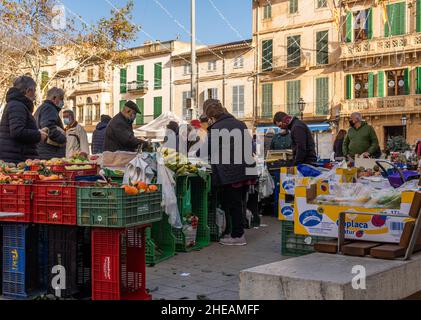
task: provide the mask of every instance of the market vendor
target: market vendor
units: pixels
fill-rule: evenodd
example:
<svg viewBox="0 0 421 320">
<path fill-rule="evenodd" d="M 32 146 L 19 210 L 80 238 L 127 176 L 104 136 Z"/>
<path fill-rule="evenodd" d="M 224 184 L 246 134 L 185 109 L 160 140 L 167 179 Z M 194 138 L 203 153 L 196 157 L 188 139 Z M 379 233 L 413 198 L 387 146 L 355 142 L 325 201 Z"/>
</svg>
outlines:
<svg viewBox="0 0 421 320">
<path fill-rule="evenodd" d="M 285 129 L 281 129 L 280 133 L 275 134 L 271 142 L 270 146 L 270 150 L 287 150 L 292 148 L 292 144 L 291 135 L 289 131 Z"/>
<path fill-rule="evenodd" d="M 274 124 L 280 128 L 284 130 L 289 130 L 291 134 L 292 147 L 294 160 L 294 165 L 303 164 L 313 164 L 317 162 L 317 158 L 314 139 L 310 130 L 307 125 L 296 117 L 287 114 L 283 112 L 278 112 L 274 118 Z"/>
<path fill-rule="evenodd" d="M 133 124 L 136 118 L 137 114 L 141 114 L 141 112 L 136 104 L 129 100 L 125 105 L 121 112 L 116 115 L 109 123 L 105 132 L 104 151 L 115 152 L 119 151 L 136 152 L 139 147 L 142 148 L 147 145 L 146 141 L 136 138 L 133 129 Z"/>
<path fill-rule="evenodd" d="M 351 157 L 353 158 L 358 155 L 361 155 L 366 158 L 372 157 L 373 158 L 379 158 L 381 154 L 377 135 L 373 127 L 368 124 L 364 121 L 362 121 L 362 115 L 359 113 L 353 113 L 350 118 L 350 128 L 346 137 L 345 138 L 343 146 L 343 153 L 345 157 Z"/>
</svg>

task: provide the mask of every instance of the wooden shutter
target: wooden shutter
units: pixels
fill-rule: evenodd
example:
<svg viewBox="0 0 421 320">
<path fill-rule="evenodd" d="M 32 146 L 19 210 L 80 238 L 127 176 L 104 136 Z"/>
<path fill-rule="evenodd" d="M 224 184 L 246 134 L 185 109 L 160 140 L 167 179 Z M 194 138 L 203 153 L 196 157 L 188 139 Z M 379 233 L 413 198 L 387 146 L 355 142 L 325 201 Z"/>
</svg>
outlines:
<svg viewBox="0 0 421 320">
<path fill-rule="evenodd" d="M 345 92 L 346 90 L 346 99 L 352 99 L 352 75 L 346 75 L 345 79 L 346 85 Z"/>
<path fill-rule="evenodd" d="M 372 72 L 368 74 L 368 97 L 370 98 L 374 97 L 374 72 L 373 74 Z"/>
<path fill-rule="evenodd" d="M 416 0 L 416 32 L 421 32 L 421 0 Z"/>
<path fill-rule="evenodd" d="M 292 14 L 297 13 L 298 9 L 298 0 L 290 0 L 289 3 L 289 13 Z"/>
<path fill-rule="evenodd" d="M 273 41 L 271 40 L 265 40 L 263 41 L 262 42 L 262 71 L 271 71 L 272 69 L 272 63 L 273 45 Z"/>
<path fill-rule="evenodd" d="M 41 90 L 44 90 L 46 87 L 48 83 L 49 79 L 49 73 L 47 71 L 43 71 L 41 74 Z"/>
<path fill-rule="evenodd" d="M 367 11 L 367 16 L 366 21 L 367 27 L 368 39 L 372 39 L 373 37 L 373 9 L 371 8 L 370 7 Z"/>
<path fill-rule="evenodd" d="M 138 67 L 137 65 L 137 81 L 138 85 L 137 83 L 138 88 L 142 86 L 143 85 L 144 77 L 144 67 L 143 65 L 139 65 Z"/>
<path fill-rule="evenodd" d="M 265 117 L 272 117 L 273 114 L 272 111 L 273 95 L 272 88 L 273 90 L 272 83 L 269 84 L 263 84 L 262 87 L 263 94 L 262 95 L 263 100 L 262 105 L 262 116 Z"/>
<path fill-rule="evenodd" d="M 120 93 L 122 94 L 127 93 L 127 69 L 121 69 L 120 72 Z"/>
<path fill-rule="evenodd" d="M 327 115 L 329 111 L 329 80 L 326 76 L 325 78 L 320 78 L 316 79 L 316 111 L 317 115 Z"/>
<path fill-rule="evenodd" d="M 298 102 L 301 97 L 301 92 L 300 88 L 301 82 L 300 80 L 297 80 L 293 81 L 288 81 L 287 84 L 287 110 L 288 114 L 293 115 L 298 115 L 299 113 Z"/>
<path fill-rule="evenodd" d="M 397 4 L 399 14 L 398 17 L 398 26 L 397 35 L 402 35 L 406 33 L 406 2 L 402 2 Z"/>
<path fill-rule="evenodd" d="M 409 68 L 407 68 L 404 70 L 404 74 L 405 90 L 405 94 L 408 95 L 410 94 L 410 72 Z"/>
<path fill-rule="evenodd" d="M 125 105 L 127 101 L 125 100 L 121 100 L 119 105 L 120 107 L 120 111 L 122 111 L 125 106 Z"/>
<path fill-rule="evenodd" d="M 378 82 L 377 86 L 378 92 L 378 97 L 384 97 L 385 87 L 385 72 L 383 71 L 379 71 L 378 74 Z"/>
<path fill-rule="evenodd" d="M 388 21 L 385 25 L 385 35 L 386 37 L 390 36 L 399 35 L 405 34 L 406 28 L 406 2 L 401 2 L 399 3 L 391 4 L 387 5 L 387 9 Z"/>
<path fill-rule="evenodd" d="M 162 114 L 162 97 L 155 97 L 154 100 L 154 120 Z"/>
<path fill-rule="evenodd" d="M 421 94 L 421 67 L 416 67 L 416 94 Z"/>
<path fill-rule="evenodd" d="M 316 60 L 317 64 L 328 64 L 328 31 L 321 31 L 316 33 L 316 49 L 317 51 L 316 56 Z"/>
<path fill-rule="evenodd" d="M 136 125 L 144 125 L 144 99 L 142 98 L 138 99 L 136 99 L 136 103 L 138 106 L 141 113 L 136 115 Z"/>
<path fill-rule="evenodd" d="M 154 89 L 161 89 L 162 87 L 162 63 L 155 63 L 154 72 Z"/>
<path fill-rule="evenodd" d="M 352 42 L 353 24 L 352 26 L 353 20 L 353 14 L 352 12 L 348 12 L 346 18 L 346 30 L 345 41 L 348 42 Z"/>
</svg>

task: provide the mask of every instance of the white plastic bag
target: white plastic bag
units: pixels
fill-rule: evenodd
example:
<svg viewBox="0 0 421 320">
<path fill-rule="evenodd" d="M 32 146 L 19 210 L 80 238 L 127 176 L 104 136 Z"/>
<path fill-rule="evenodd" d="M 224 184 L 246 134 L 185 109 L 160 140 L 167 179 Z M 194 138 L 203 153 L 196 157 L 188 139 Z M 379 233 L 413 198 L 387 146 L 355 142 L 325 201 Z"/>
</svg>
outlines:
<svg viewBox="0 0 421 320">
<path fill-rule="evenodd" d="M 273 193 L 275 188 L 275 184 L 273 179 L 266 167 L 265 168 L 259 178 L 259 200 L 264 199 L 270 197 Z"/>
<path fill-rule="evenodd" d="M 225 232 L 226 228 L 226 218 L 225 213 L 222 209 L 218 208 L 216 210 L 216 225 L 218 226 L 219 234 L 219 238 Z"/>
<path fill-rule="evenodd" d="M 155 174 L 150 164 L 150 161 L 146 161 L 148 156 L 146 156 L 139 154 L 127 165 L 123 179 L 123 184 L 128 184 L 131 182 L 138 182 L 140 181 L 145 183 L 150 184 L 155 176 Z"/>
<path fill-rule="evenodd" d="M 162 158 L 159 158 L 157 168 L 158 175 L 157 176 L 157 183 L 161 185 L 163 194 L 163 200 L 165 211 L 169 217 L 169 222 L 174 228 L 181 229 L 183 226 L 181 220 L 177 203 L 177 199 L 175 191 L 176 183 L 174 179 L 174 173 L 169 169 L 165 165 Z"/>
</svg>

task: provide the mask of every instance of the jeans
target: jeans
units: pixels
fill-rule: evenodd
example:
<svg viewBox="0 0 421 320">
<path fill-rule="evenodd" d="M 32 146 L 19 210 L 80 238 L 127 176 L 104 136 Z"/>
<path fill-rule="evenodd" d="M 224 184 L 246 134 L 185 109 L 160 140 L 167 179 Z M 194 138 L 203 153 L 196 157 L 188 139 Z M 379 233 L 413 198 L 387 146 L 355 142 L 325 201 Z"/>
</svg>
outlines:
<svg viewBox="0 0 421 320">
<path fill-rule="evenodd" d="M 227 217 L 231 217 L 231 228 L 232 226 L 231 235 L 232 238 L 241 238 L 244 234 L 244 219 L 246 208 L 246 198 L 249 187 L 247 186 L 242 187 L 238 188 L 234 188 L 230 186 L 223 186 L 223 208 L 226 213 Z"/>
</svg>

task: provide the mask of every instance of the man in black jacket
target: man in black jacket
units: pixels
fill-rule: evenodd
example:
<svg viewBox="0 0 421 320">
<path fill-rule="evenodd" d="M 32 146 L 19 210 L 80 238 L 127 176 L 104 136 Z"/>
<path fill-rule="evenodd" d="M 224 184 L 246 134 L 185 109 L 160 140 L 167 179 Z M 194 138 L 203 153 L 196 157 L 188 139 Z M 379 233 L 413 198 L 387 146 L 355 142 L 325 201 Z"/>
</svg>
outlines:
<svg viewBox="0 0 421 320">
<path fill-rule="evenodd" d="M 45 160 L 49 160 L 53 158 L 63 158 L 66 154 L 66 136 L 63 124 L 59 114 L 64 106 L 64 97 L 65 93 L 62 89 L 54 87 L 49 90 L 45 101 L 38 109 L 35 114 L 35 118 L 39 129 L 48 128 L 48 138 L 46 142 L 38 144 L 38 151 L 40 159 Z"/>
<path fill-rule="evenodd" d="M 249 188 L 257 183 L 257 177 L 256 164 L 252 155 L 252 139 L 246 125 L 242 122 L 236 119 L 233 115 L 226 113 L 221 103 L 217 100 L 206 100 L 204 107 L 205 113 L 209 120 L 210 125 L 208 129 L 208 151 L 211 162 L 212 170 L 212 184 L 216 187 L 222 187 L 223 191 L 223 205 L 226 212 L 231 218 L 232 231 L 230 237 L 225 238 L 220 241 L 221 245 L 240 246 L 247 244 L 244 234 L 244 219 L 246 208 L 246 199 Z"/>
<path fill-rule="evenodd" d="M 302 121 L 295 117 L 289 115 L 283 112 L 278 112 L 274 118 L 274 124 L 280 128 L 285 130 L 289 130 L 291 134 L 293 154 L 294 156 L 294 165 L 303 164 L 314 164 L 317 162 L 317 158 L 314 139 L 310 130 L 306 124 Z"/>
<path fill-rule="evenodd" d="M 47 135 L 37 128 L 35 120 L 32 114 L 34 109 L 33 101 L 35 100 L 36 84 L 32 78 L 25 76 L 21 76 L 15 80 L 12 88 L 7 92 L 6 99 L 6 105 L 0 123 L 0 160 L 17 164 L 25 161 L 29 159 L 36 159 L 38 156 L 36 145 L 41 141 L 45 141 Z"/>
<path fill-rule="evenodd" d="M 105 136 L 106 129 L 108 125 L 111 120 L 111 117 L 107 115 L 101 115 L 101 119 L 100 123 L 98 123 L 94 132 L 93 131 L 92 140 L 92 154 L 99 154 L 103 153 L 103 151 Z"/>
<path fill-rule="evenodd" d="M 106 128 L 104 144 L 104 151 L 114 152 L 119 151 L 124 151 L 133 152 L 137 151 L 139 147 L 144 147 L 147 143 L 141 139 L 137 139 L 134 135 L 133 127 L 132 126 L 136 118 L 136 115 L 141 113 L 137 105 L 133 101 L 128 101 L 125 105 L 122 111 L 115 116 L 110 122 Z"/>
</svg>

